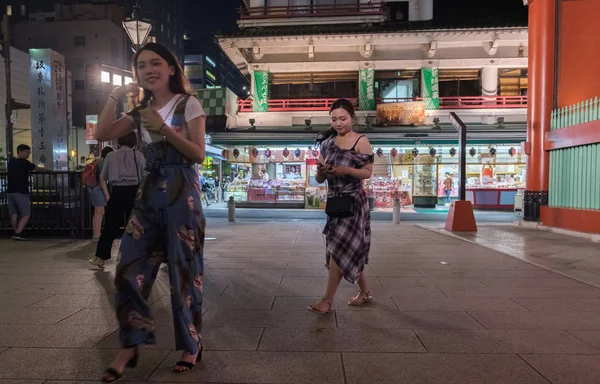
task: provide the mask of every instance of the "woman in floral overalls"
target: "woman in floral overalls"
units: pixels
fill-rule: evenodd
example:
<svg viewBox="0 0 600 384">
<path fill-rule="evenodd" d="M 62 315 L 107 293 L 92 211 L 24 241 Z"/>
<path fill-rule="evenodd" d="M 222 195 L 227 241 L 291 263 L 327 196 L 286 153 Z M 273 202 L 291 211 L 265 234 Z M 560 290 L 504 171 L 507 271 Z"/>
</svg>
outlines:
<svg viewBox="0 0 600 384">
<path fill-rule="evenodd" d="M 138 345 L 155 343 L 154 326 L 147 300 L 161 264 L 167 262 L 171 289 L 171 299 L 174 321 L 176 349 L 184 352 L 173 370 L 177 373 L 190 371 L 201 357 L 202 347 L 200 334 L 202 321 L 203 254 L 205 222 L 200 199 L 200 189 L 193 165 L 202 163 L 205 157 L 205 115 L 198 100 L 186 93 L 188 82 L 177 59 L 164 47 L 153 42 L 141 48 L 134 57 L 134 68 L 137 84 L 125 85 L 114 90 L 110 96 L 99 119 L 96 136 L 100 142 L 118 138 L 134 130 L 138 132 L 146 160 L 148 174 L 141 183 L 135 206 L 128 223 L 121 245 L 121 256 L 115 276 L 117 317 L 120 325 L 119 337 L 122 348 L 103 376 L 103 382 L 112 382 L 119 379 L 127 367 L 135 367 L 138 359 Z M 117 121 L 113 119 L 117 102 L 128 93 L 138 94 L 140 86 L 143 90 L 144 96 L 139 106 Z"/>
</svg>

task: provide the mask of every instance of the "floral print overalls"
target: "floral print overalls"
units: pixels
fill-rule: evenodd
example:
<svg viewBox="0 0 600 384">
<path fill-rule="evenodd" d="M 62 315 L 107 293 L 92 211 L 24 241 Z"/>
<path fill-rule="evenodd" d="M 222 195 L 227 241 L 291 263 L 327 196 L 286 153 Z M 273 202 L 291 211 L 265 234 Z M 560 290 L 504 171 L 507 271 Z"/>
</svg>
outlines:
<svg viewBox="0 0 600 384">
<path fill-rule="evenodd" d="M 174 321 L 176 350 L 184 350 L 193 355 L 197 353 L 202 325 L 203 279 L 203 252 L 206 221 L 202 209 L 200 197 L 200 187 L 193 163 L 167 141 L 163 140 L 148 145 L 144 150 L 148 173 L 140 185 L 135 205 L 128 223 L 120 248 L 121 256 L 116 272 L 115 283 L 117 289 L 116 300 L 117 317 L 120 325 L 119 338 L 123 348 L 155 343 L 154 324 L 147 300 L 162 263 L 167 263 L 170 283 L 172 309 Z M 185 126 L 185 107 L 189 96 L 185 96 L 176 107 L 171 125 L 173 129 L 178 130 Z M 140 118 L 133 114 L 139 132 Z"/>
</svg>

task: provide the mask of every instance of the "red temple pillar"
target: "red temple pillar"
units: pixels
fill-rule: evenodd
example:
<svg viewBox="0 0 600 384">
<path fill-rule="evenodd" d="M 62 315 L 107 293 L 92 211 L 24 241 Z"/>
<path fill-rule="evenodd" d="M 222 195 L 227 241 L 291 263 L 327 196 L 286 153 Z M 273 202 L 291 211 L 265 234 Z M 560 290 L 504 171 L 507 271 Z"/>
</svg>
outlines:
<svg viewBox="0 0 600 384">
<path fill-rule="evenodd" d="M 527 138 L 526 153 L 528 154 L 527 163 L 526 189 L 530 191 L 547 191 L 549 174 L 549 152 L 544 151 L 544 135 L 550 128 L 551 113 L 554 107 L 555 77 L 555 62 L 556 0 L 529 0 L 529 42 L 528 99 Z"/>
</svg>

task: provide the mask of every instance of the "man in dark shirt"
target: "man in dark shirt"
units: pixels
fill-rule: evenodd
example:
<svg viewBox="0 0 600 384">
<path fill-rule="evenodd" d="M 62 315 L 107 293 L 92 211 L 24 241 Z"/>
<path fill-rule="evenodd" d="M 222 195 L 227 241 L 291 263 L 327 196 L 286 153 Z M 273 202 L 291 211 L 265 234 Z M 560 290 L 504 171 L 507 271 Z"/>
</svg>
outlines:
<svg viewBox="0 0 600 384">
<path fill-rule="evenodd" d="M 14 232 L 13 239 L 22 241 L 27 239 L 22 233 L 31 215 L 29 193 L 29 175 L 31 171 L 46 172 L 51 172 L 51 170 L 41 167 L 36 166 L 28 160 L 31 153 L 31 148 L 24 144 L 17 146 L 17 157 L 10 160 L 8 164 L 8 184 L 7 193 L 8 207 L 11 218 L 11 222 Z"/>
</svg>

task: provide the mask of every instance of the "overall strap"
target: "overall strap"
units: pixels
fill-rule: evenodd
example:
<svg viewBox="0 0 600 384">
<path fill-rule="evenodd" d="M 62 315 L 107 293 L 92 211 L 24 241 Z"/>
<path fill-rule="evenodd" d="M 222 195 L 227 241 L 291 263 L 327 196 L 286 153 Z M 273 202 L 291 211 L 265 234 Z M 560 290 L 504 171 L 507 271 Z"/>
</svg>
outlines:
<svg viewBox="0 0 600 384">
<path fill-rule="evenodd" d="M 176 120 L 175 117 L 177 116 L 184 124 L 185 122 L 185 112 L 187 104 L 187 102 L 191 96 L 191 95 L 188 94 L 181 98 L 175 108 L 173 115 L 172 122 Z"/>
<path fill-rule="evenodd" d="M 361 135 L 356 141 L 352 148 L 349 150 L 354 151 L 355 151 L 356 146 L 360 140 L 364 137 L 365 137 L 365 135 Z"/>
</svg>

